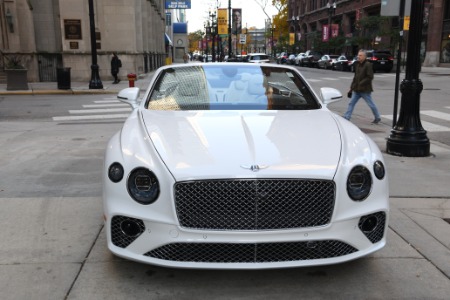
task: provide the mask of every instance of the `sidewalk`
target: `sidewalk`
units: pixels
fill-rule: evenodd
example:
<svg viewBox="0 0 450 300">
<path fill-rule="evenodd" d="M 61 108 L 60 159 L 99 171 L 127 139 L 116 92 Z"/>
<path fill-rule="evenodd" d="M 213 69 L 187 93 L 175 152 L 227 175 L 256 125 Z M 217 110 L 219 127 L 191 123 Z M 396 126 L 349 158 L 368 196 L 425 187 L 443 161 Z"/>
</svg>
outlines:
<svg viewBox="0 0 450 300">
<path fill-rule="evenodd" d="M 57 82 L 28 82 L 29 90 L 17 90 L 13 91 L 7 90 L 6 84 L 0 84 L 0 95 L 46 95 L 83 94 L 116 94 L 123 89 L 129 87 L 129 81 L 125 79 L 120 81 L 118 84 L 112 84 L 113 80 L 108 78 L 107 80 L 102 81 L 103 89 L 89 89 L 89 81 L 83 82 L 75 81 L 77 82 L 71 82 L 70 89 L 58 89 L 58 85 Z M 145 74 L 140 75 L 134 83 L 135 87 L 138 87 L 142 90 L 146 90 L 152 76 L 153 76 L 154 72 L 150 72 Z"/>
</svg>

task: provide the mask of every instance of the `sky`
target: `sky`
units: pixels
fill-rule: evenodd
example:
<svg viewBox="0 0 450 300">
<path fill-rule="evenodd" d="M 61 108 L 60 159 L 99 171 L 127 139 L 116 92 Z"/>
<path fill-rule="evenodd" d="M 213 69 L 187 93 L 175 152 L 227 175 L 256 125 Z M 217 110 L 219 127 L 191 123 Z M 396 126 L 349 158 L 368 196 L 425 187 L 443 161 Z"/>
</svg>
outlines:
<svg viewBox="0 0 450 300">
<path fill-rule="evenodd" d="M 204 31 L 204 23 L 207 19 L 209 9 L 214 10 L 218 2 L 220 8 L 228 8 L 228 4 L 229 0 L 191 0 L 191 9 L 186 9 L 186 19 L 188 23 L 188 32 L 194 32 L 198 30 Z M 231 8 L 242 8 L 242 27 L 249 27 L 264 28 L 266 16 L 260 6 L 253 0 L 231 0 Z M 269 0 L 266 9 L 267 14 L 270 16 L 277 14 L 277 10 L 271 5 Z"/>
</svg>

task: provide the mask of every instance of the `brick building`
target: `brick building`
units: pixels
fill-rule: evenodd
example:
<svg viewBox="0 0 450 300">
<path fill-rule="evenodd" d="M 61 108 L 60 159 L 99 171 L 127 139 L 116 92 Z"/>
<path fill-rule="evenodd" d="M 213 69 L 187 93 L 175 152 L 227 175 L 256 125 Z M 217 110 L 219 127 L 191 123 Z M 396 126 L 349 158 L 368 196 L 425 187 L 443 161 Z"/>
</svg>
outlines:
<svg viewBox="0 0 450 300">
<path fill-rule="evenodd" d="M 356 41 L 368 33 L 358 28 L 358 21 L 365 17 L 380 16 L 381 0 L 288 0 L 288 12 L 289 32 L 294 33 L 297 46 L 302 51 L 315 48 L 321 42 L 327 42 L 326 31 L 329 27 L 329 33 L 345 38 L 343 45 L 333 48 L 334 52 L 353 54 L 361 47 Z M 421 46 L 424 66 L 450 66 L 450 0 L 424 0 L 424 8 L 423 38 Z M 398 50 L 398 44 L 391 36 L 376 36 L 370 44 L 364 46 L 368 48 Z M 399 21 L 397 17 L 391 17 L 387 25 L 379 25 L 399 30 Z M 407 31 L 404 35 L 407 39 Z M 410 14 L 406 11 L 405 16 Z"/>
</svg>

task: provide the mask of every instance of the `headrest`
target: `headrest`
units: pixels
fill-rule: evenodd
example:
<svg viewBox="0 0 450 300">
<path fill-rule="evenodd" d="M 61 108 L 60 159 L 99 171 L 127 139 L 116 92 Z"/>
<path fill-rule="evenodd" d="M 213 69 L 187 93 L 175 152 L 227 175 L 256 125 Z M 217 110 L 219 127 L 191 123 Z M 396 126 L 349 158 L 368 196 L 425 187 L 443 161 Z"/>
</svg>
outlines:
<svg viewBox="0 0 450 300">
<path fill-rule="evenodd" d="M 263 76 L 261 75 L 253 75 L 249 81 L 248 86 L 248 92 L 249 94 L 258 95 L 264 95 L 265 93 L 265 89 L 263 83 Z"/>
</svg>

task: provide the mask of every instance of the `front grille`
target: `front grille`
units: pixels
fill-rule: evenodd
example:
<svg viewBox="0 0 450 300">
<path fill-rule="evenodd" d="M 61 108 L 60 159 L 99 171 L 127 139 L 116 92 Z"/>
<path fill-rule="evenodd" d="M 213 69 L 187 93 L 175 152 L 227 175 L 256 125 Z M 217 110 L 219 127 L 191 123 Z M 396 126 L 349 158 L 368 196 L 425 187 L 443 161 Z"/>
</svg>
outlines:
<svg viewBox="0 0 450 300">
<path fill-rule="evenodd" d="M 290 242 L 280 243 L 262 243 L 258 244 L 254 243 L 249 244 L 229 243 L 178 243 L 165 245 L 144 254 L 146 256 L 163 260 L 183 262 L 222 263 L 258 263 L 281 262 L 300 261 L 338 257 L 354 253 L 357 249 L 343 242 L 332 240 L 324 240 L 322 241 Z"/>
<path fill-rule="evenodd" d="M 196 229 L 227 230 L 249 230 L 284 229 L 323 226 L 330 222 L 335 202 L 335 187 L 334 182 L 325 180 L 308 180 L 251 179 L 247 180 L 217 180 L 182 182 L 175 184 L 175 197 L 176 209 L 181 227 Z"/>
</svg>

